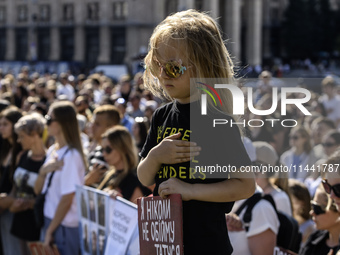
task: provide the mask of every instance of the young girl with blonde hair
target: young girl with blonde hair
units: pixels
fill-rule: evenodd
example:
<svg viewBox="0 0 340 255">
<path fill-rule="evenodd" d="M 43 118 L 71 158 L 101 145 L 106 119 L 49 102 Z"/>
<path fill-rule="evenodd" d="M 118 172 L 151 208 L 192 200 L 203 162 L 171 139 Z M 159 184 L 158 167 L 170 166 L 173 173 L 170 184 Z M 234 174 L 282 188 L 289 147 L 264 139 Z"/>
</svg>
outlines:
<svg viewBox="0 0 340 255">
<path fill-rule="evenodd" d="M 155 95 L 162 96 L 172 101 L 156 110 L 153 116 L 150 130 L 145 144 L 140 154 L 142 158 L 137 170 L 140 181 L 146 186 L 156 185 L 153 193 L 164 198 L 171 194 L 181 194 L 183 203 L 184 254 L 232 254 L 232 248 L 228 237 L 225 219 L 225 213 L 229 212 L 233 205 L 233 201 L 250 197 L 254 193 L 255 183 L 253 174 L 242 174 L 237 171 L 240 167 L 250 165 L 250 160 L 244 148 L 238 126 L 234 125 L 218 125 L 213 128 L 213 119 L 225 119 L 228 123 L 235 122 L 232 116 L 233 101 L 229 89 L 215 89 L 219 97 L 219 106 L 215 106 L 214 99 L 207 97 L 207 115 L 201 115 L 201 96 L 213 88 L 214 84 L 208 85 L 204 78 L 216 79 L 214 83 L 233 83 L 233 66 L 217 25 L 213 19 L 206 14 L 192 10 L 188 10 L 170 15 L 156 27 L 151 37 L 149 51 L 145 59 L 146 69 L 143 77 L 145 84 Z M 221 173 L 217 175 L 199 170 L 204 164 L 209 165 L 231 166 L 237 173 Z"/>
</svg>

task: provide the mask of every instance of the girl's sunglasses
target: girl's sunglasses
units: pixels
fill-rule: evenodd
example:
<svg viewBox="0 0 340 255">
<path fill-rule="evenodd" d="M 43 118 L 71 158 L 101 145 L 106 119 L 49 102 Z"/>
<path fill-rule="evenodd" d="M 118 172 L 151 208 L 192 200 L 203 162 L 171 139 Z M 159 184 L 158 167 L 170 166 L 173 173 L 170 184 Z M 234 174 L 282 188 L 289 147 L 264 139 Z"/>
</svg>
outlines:
<svg viewBox="0 0 340 255">
<path fill-rule="evenodd" d="M 326 212 L 321 206 L 314 201 L 311 201 L 311 206 L 313 211 L 315 215 L 325 214 Z"/>
<path fill-rule="evenodd" d="M 178 60 L 170 61 L 163 65 L 159 62 L 156 59 L 156 62 L 160 68 L 162 68 L 166 75 L 170 78 L 179 78 L 187 69 L 186 67 L 182 65 L 182 63 L 181 59 Z"/>
<path fill-rule="evenodd" d="M 103 151 L 108 154 L 110 154 L 112 151 L 114 149 L 108 146 L 107 146 L 103 148 Z"/>
<path fill-rule="evenodd" d="M 331 194 L 332 189 L 333 191 L 335 196 L 340 198 L 340 184 L 337 184 L 333 185 L 333 186 L 328 183 L 326 179 L 325 179 L 323 180 L 322 181 L 322 182 L 324 189 L 326 192 L 326 193 Z"/>
<path fill-rule="evenodd" d="M 56 121 L 56 119 L 52 119 L 51 116 L 47 115 L 45 115 L 46 122 L 47 126 L 52 125 L 50 124 L 54 121 Z"/>
<path fill-rule="evenodd" d="M 327 143 L 322 143 L 322 146 L 325 147 L 329 148 L 334 146 L 338 144 L 334 143 L 329 143 L 325 142 Z"/>
</svg>

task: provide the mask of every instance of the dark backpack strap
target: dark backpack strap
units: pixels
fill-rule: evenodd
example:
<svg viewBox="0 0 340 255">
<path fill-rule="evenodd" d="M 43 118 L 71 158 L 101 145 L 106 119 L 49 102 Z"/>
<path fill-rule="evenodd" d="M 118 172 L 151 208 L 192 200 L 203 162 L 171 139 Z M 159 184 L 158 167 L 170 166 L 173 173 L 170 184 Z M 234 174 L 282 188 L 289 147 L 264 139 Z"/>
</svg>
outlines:
<svg viewBox="0 0 340 255">
<path fill-rule="evenodd" d="M 277 213 L 277 209 L 276 204 L 272 196 L 273 195 L 267 194 L 265 195 L 263 195 L 263 199 L 264 199 L 271 203 L 276 213 Z"/>
<path fill-rule="evenodd" d="M 46 195 L 49 188 L 51 184 L 52 179 L 54 175 L 55 171 L 53 171 L 49 178 L 46 190 L 44 194 Z M 61 159 L 63 159 L 63 158 L 69 150 L 69 147 L 68 147 L 62 156 Z"/>
<path fill-rule="evenodd" d="M 255 205 L 262 199 L 262 194 L 260 193 L 256 193 L 251 197 L 246 200 L 239 208 L 236 212 L 235 212 L 238 216 L 244 208 L 247 207 L 243 217 L 243 224 L 245 228 L 246 232 L 248 232 L 250 223 L 252 218 L 252 210 Z"/>
</svg>

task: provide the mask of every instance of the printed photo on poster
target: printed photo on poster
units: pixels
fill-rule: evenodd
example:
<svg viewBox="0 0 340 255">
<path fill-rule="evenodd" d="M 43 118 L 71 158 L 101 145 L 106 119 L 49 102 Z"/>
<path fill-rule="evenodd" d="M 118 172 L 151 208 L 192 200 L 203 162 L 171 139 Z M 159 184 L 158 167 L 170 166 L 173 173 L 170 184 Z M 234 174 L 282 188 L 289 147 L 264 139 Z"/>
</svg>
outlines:
<svg viewBox="0 0 340 255">
<path fill-rule="evenodd" d="M 105 208 L 106 208 L 105 204 L 107 199 L 108 198 L 101 194 L 97 194 L 97 200 L 98 220 L 98 224 L 104 227 L 105 227 Z"/>
<path fill-rule="evenodd" d="M 89 219 L 93 222 L 96 222 L 96 203 L 95 199 L 96 195 L 93 191 L 89 190 L 88 191 L 89 207 L 89 217 L 90 215 Z"/>
</svg>

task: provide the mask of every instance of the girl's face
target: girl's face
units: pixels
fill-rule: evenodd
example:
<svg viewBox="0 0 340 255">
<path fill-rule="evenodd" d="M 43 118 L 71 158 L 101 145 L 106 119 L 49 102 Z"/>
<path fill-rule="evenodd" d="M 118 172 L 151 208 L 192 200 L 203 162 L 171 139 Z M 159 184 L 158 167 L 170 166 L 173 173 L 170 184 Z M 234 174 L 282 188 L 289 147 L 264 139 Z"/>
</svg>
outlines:
<svg viewBox="0 0 340 255">
<path fill-rule="evenodd" d="M 31 136 L 27 134 L 23 131 L 19 131 L 18 133 L 17 131 L 18 139 L 17 138 L 18 143 L 21 143 L 23 150 L 27 150 L 31 149 L 33 144 L 34 144 L 35 136 Z"/>
<path fill-rule="evenodd" d="M 55 116 L 53 112 L 49 112 L 48 116 L 50 116 L 50 120 L 47 121 L 47 123 L 48 131 L 49 135 L 54 136 L 58 135 L 62 132 L 60 124 L 56 121 Z"/>
<path fill-rule="evenodd" d="M 113 148 L 108 140 L 108 139 L 104 138 L 106 139 L 102 139 L 101 143 L 103 150 L 103 155 L 105 160 L 108 164 L 113 166 L 120 170 L 122 162 L 122 157 L 118 150 Z"/>
<path fill-rule="evenodd" d="M 322 145 L 323 145 L 324 150 L 327 156 L 329 156 L 335 152 L 338 146 L 333 138 L 329 136 L 327 136 L 323 141 Z"/>
<path fill-rule="evenodd" d="M 323 192 L 322 192 L 318 190 L 317 191 L 313 200 L 313 203 L 312 208 L 316 208 L 315 209 L 310 211 L 312 218 L 316 225 L 317 229 L 322 230 L 329 230 L 336 223 L 339 216 L 339 214 L 333 210 L 327 209 L 327 195 Z M 317 212 L 321 209 L 323 212 Z"/>
<path fill-rule="evenodd" d="M 298 132 L 292 132 L 289 137 L 290 141 L 290 145 L 291 147 L 295 147 L 302 148 L 305 142 L 306 138 L 305 138 Z"/>
<path fill-rule="evenodd" d="M 139 138 L 139 127 L 137 123 L 134 123 L 132 127 L 132 131 L 134 139 L 135 138 Z"/>
<path fill-rule="evenodd" d="M 4 117 L 3 116 L 0 120 L 0 132 L 3 139 L 10 139 L 12 137 L 13 131 L 13 124 L 8 120 Z"/>
<path fill-rule="evenodd" d="M 175 43 L 169 44 L 160 43 L 157 50 L 158 58 L 155 60 L 159 66 L 159 73 L 158 77 L 160 84 L 169 96 L 176 99 L 180 103 L 185 104 L 190 102 L 191 93 L 190 92 L 190 76 L 189 67 L 188 61 L 183 52 L 185 52 L 183 48 L 179 43 Z M 170 62 L 182 63 L 180 64 L 187 69 L 183 70 L 183 74 L 177 78 L 172 78 L 167 75 L 164 70 L 167 63 Z"/>
<path fill-rule="evenodd" d="M 326 176 L 328 183 L 332 186 L 338 184 L 340 184 L 340 175 L 338 171 L 334 171 L 332 172 L 328 172 Z M 332 198 L 338 210 L 340 211 L 340 197 L 337 197 L 334 193 L 332 189 L 330 196 L 331 200 Z M 333 166 L 335 170 L 336 167 L 337 166 Z M 328 167 L 332 166 L 330 165 L 326 166 Z"/>
</svg>

